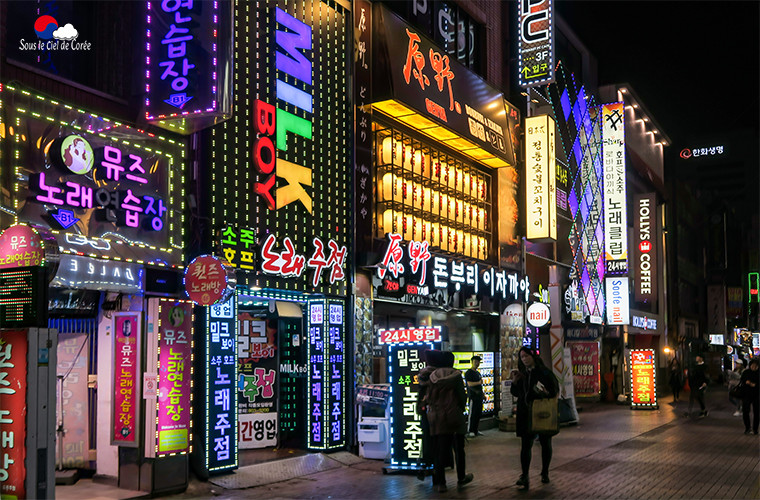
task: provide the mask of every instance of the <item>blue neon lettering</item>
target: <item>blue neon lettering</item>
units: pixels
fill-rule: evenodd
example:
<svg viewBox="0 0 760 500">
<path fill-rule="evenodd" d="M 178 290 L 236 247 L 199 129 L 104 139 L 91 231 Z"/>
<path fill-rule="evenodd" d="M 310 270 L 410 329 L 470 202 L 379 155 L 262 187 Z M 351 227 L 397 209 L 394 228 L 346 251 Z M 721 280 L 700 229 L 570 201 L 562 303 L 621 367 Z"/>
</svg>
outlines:
<svg viewBox="0 0 760 500">
<path fill-rule="evenodd" d="M 276 21 L 281 25 L 289 29 L 295 33 L 276 30 L 276 41 L 278 49 L 276 56 L 276 65 L 277 69 L 285 72 L 310 85 L 312 81 L 311 68 L 311 61 L 298 49 L 311 50 L 311 38 L 312 32 L 311 27 L 296 19 L 278 7 L 276 13 Z"/>
</svg>

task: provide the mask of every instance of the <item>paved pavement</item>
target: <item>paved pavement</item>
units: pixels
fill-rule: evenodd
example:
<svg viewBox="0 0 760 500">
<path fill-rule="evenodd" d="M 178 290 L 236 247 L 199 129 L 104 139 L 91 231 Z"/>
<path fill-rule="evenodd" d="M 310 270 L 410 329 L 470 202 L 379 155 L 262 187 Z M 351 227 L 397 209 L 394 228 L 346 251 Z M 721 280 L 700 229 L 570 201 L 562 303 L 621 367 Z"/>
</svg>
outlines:
<svg viewBox="0 0 760 500">
<path fill-rule="evenodd" d="M 670 396 L 656 411 L 633 411 L 625 406 L 602 404 L 583 404 L 579 425 L 564 428 L 553 440 L 554 456 L 550 470 L 551 484 L 545 485 L 540 482 L 540 447 L 534 448 L 530 491 L 519 491 L 514 483 L 519 476 L 519 441 L 514 434 L 491 430 L 467 443 L 467 469 L 475 475 L 474 482 L 457 491 L 455 474 L 451 469 L 447 473 L 449 492 L 434 494 L 429 478 L 424 483 L 409 474 L 383 474 L 381 461 L 355 460 L 315 473 L 244 489 L 225 489 L 207 482 L 193 481 L 186 492 L 172 498 L 308 498 L 312 499 L 353 498 L 623 498 L 643 499 L 656 498 L 694 498 L 739 499 L 760 498 L 760 437 L 744 434 L 741 418 L 732 416 L 724 387 L 713 387 L 708 396 L 710 415 L 703 419 L 682 417 L 688 402 L 672 405 Z"/>
</svg>

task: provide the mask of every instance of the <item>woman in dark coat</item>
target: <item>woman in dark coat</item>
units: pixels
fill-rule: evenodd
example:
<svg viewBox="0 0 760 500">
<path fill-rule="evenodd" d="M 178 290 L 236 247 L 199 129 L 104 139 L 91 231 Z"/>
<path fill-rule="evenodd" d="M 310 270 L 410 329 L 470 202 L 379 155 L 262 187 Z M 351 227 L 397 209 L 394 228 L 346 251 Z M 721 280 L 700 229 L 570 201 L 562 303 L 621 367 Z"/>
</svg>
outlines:
<svg viewBox="0 0 760 500">
<path fill-rule="evenodd" d="M 758 411 L 760 408 L 760 360 L 754 358 L 749 362 L 749 367 L 742 372 L 740 384 L 744 386 L 743 397 L 743 418 L 745 426 L 745 434 L 750 434 L 750 406 L 754 412 L 752 424 L 752 432 L 757 435 L 760 422 L 760 415 Z"/>
<path fill-rule="evenodd" d="M 516 484 L 526 491 L 529 487 L 529 472 L 532 455 L 532 447 L 537 435 L 530 432 L 530 417 L 529 406 L 532 401 L 538 399 L 555 397 L 558 393 L 558 384 L 555 376 L 529 348 L 522 347 L 518 353 L 518 370 L 513 370 L 511 392 L 517 399 L 516 434 L 522 439 L 520 459 L 521 458 L 522 475 Z M 546 483 L 550 482 L 548 473 L 552 456 L 551 435 L 538 434 L 539 439 L 542 449 L 542 482 Z"/>
<path fill-rule="evenodd" d="M 430 432 L 435 449 L 433 480 L 434 487 L 440 492 L 446 491 L 445 466 L 450 459 L 452 446 L 455 452 L 458 483 L 461 486 L 472 481 L 474 475 L 466 473 L 465 463 L 464 436 L 466 429 L 466 419 L 464 413 L 467 399 L 461 372 L 453 368 L 454 358 L 453 354 L 449 352 L 443 352 L 441 366 L 430 372 L 425 398 Z"/>
</svg>

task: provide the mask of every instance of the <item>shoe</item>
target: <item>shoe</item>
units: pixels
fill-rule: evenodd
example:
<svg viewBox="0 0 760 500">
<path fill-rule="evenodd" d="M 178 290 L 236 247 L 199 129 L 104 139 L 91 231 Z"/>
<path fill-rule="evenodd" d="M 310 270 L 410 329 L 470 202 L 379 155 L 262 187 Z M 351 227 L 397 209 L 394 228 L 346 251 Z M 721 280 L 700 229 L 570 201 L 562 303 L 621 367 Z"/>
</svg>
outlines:
<svg viewBox="0 0 760 500">
<path fill-rule="evenodd" d="M 436 485 L 435 490 L 440 493 L 444 493 L 447 492 L 447 486 L 444 484 L 440 485 Z"/>
<path fill-rule="evenodd" d="M 545 484 L 546 484 L 550 483 L 550 479 L 548 473 L 542 473 L 541 476 L 541 482 Z"/>
<path fill-rule="evenodd" d="M 467 473 L 462 479 L 457 482 L 458 486 L 461 487 L 473 481 L 474 477 L 475 476 L 471 473 Z"/>
<path fill-rule="evenodd" d="M 480 432 L 478 432 L 477 431 L 476 436 L 483 436 L 484 434 Z"/>
<path fill-rule="evenodd" d="M 708 414 L 708 412 L 707 411 L 703 411 L 699 414 L 698 418 L 703 418 L 707 416 Z"/>
<path fill-rule="evenodd" d="M 467 434 L 467 437 L 472 438 L 476 437 L 476 434 L 471 432 Z"/>
<path fill-rule="evenodd" d="M 516 485 L 522 487 L 519 489 L 524 490 L 528 490 L 529 488 L 529 480 L 527 476 L 523 475 L 522 474 L 516 483 Z"/>
<path fill-rule="evenodd" d="M 735 411 L 733 414 L 734 417 L 737 417 L 742 416 L 742 412 L 738 411 Z"/>
</svg>

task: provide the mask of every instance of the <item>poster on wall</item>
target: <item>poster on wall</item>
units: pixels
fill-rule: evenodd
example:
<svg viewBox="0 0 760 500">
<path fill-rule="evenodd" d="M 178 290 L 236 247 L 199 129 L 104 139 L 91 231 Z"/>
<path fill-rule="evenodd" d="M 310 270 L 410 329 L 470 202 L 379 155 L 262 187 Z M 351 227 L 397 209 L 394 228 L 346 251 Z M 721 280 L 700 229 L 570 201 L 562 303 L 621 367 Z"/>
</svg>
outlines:
<svg viewBox="0 0 760 500">
<path fill-rule="evenodd" d="M 111 444 L 126 447 L 138 447 L 138 430 L 140 393 L 139 389 L 140 363 L 140 349 L 141 325 L 139 313 L 120 313 L 114 319 L 113 354 L 113 372 L 114 382 L 113 386 Z"/>
<path fill-rule="evenodd" d="M 57 376 L 63 381 L 57 387 L 60 392 L 58 396 L 59 405 L 57 418 L 63 425 L 64 432 L 56 437 L 62 441 L 62 446 L 56 446 L 56 461 L 66 468 L 87 468 L 89 464 L 89 418 L 88 385 L 89 343 L 87 333 L 58 333 L 57 360 Z"/>
<path fill-rule="evenodd" d="M 0 493 L 1 497 L 26 498 L 25 482 L 26 476 L 25 462 L 26 458 L 26 430 L 27 408 L 26 394 L 27 390 L 28 343 L 26 330 L 1 330 L 0 335 L 0 434 L 0 459 Z"/>
<path fill-rule="evenodd" d="M 277 350 L 277 323 L 275 319 L 269 320 L 241 311 L 238 315 L 238 337 L 237 348 L 238 370 L 238 393 L 239 443 L 240 449 L 271 447 L 277 445 L 278 431 L 278 402 L 279 372 L 278 368 L 279 358 Z"/>
<path fill-rule="evenodd" d="M 581 397 L 595 397 L 599 395 L 600 387 L 599 358 L 599 346 L 598 342 L 568 342 L 567 344 L 570 349 L 572 364 L 572 369 L 575 395 Z"/>
<path fill-rule="evenodd" d="M 159 304 L 159 334 L 158 345 L 159 351 L 158 374 L 157 421 L 156 436 L 156 456 L 162 456 L 192 452 L 192 425 L 191 410 L 193 399 L 193 348 L 194 344 L 193 319 L 193 304 L 187 301 L 161 300 Z"/>
</svg>

